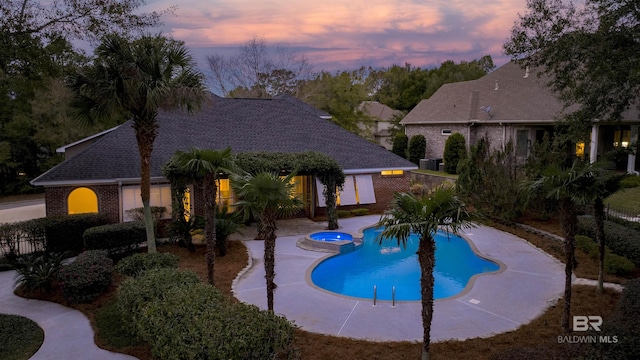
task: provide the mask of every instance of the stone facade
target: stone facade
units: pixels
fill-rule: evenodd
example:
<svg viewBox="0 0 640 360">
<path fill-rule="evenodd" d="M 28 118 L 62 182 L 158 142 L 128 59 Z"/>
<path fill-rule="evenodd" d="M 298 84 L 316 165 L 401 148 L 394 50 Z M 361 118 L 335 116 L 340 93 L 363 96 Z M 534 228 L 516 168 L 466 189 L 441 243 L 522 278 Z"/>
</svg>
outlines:
<svg viewBox="0 0 640 360">
<path fill-rule="evenodd" d="M 119 222 L 120 218 L 120 203 L 118 185 L 93 185 L 89 186 L 59 187 L 45 187 L 46 216 L 64 215 L 68 215 L 68 195 L 74 190 L 80 187 L 85 187 L 91 189 L 96 194 L 98 202 L 98 212 L 107 214 L 112 222 Z"/>
</svg>

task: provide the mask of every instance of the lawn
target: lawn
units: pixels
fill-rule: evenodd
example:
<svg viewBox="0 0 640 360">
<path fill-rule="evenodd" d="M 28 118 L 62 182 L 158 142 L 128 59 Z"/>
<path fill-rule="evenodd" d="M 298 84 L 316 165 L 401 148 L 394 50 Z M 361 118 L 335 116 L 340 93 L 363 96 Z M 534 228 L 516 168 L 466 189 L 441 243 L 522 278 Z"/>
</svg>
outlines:
<svg viewBox="0 0 640 360">
<path fill-rule="evenodd" d="M 44 331 L 33 321 L 22 316 L 0 314 L 0 359 L 7 360 L 25 360 L 30 358 L 39 349 L 43 342 L 44 338 Z"/>
<path fill-rule="evenodd" d="M 639 187 L 629 188 L 623 189 L 617 192 L 606 199 L 605 202 L 609 207 L 611 211 L 612 210 L 620 212 L 630 216 L 636 216 L 640 214 L 640 185 Z"/>
</svg>

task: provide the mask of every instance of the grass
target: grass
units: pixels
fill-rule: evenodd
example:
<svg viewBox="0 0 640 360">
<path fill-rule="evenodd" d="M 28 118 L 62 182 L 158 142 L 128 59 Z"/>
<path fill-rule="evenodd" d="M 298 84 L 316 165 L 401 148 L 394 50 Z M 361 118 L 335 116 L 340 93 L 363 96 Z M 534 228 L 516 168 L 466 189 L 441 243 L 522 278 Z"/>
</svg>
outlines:
<svg viewBox="0 0 640 360">
<path fill-rule="evenodd" d="M 610 209 L 621 212 L 627 215 L 635 216 L 640 214 L 640 187 L 635 187 L 633 188 L 629 188 L 623 189 L 617 192 L 606 199 L 605 202 L 610 208 Z"/>
<path fill-rule="evenodd" d="M 30 358 L 39 349 L 43 342 L 44 338 L 44 331 L 33 321 L 22 316 L 0 314 L 0 359 L 7 360 L 25 360 Z"/>
<path fill-rule="evenodd" d="M 37 194 L 26 194 L 18 195 L 0 196 L 0 204 L 4 203 L 19 202 L 17 201 L 35 200 L 44 199 L 44 193 L 39 193 Z"/>
</svg>

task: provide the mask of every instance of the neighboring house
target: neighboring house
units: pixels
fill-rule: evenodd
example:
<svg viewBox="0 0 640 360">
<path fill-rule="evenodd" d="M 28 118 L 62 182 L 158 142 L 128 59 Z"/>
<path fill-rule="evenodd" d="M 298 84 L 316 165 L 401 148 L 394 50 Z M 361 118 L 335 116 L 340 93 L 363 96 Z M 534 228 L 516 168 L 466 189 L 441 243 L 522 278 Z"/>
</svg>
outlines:
<svg viewBox="0 0 640 360">
<path fill-rule="evenodd" d="M 339 208 L 347 209 L 365 206 L 374 212 L 381 212 L 387 208 L 395 191 L 409 190 L 410 176 L 408 171 L 416 168 L 413 164 L 328 121 L 329 115 L 289 96 L 280 96 L 273 99 L 242 99 L 220 98 L 214 96 L 200 111 L 194 114 L 183 112 L 161 112 L 158 116 L 159 131 L 151 158 L 151 206 L 166 206 L 170 215 L 171 200 L 169 184 L 161 172 L 161 167 L 179 150 L 185 151 L 195 147 L 206 149 L 223 149 L 230 146 L 234 153 L 247 152 L 279 152 L 292 153 L 308 151 L 321 152 L 335 159 L 347 174 L 345 185 L 339 195 Z M 86 143 L 90 143 L 80 151 L 32 181 L 32 185 L 45 187 L 46 211 L 48 216 L 53 215 L 88 212 L 108 213 L 113 220 L 124 221 L 129 220 L 126 211 L 141 206 L 140 191 L 140 159 L 134 132 L 130 121 L 115 128 L 60 149 L 64 150 L 79 149 Z M 325 211 L 321 184 L 310 176 L 296 176 L 296 192 L 304 199 L 306 216 L 322 215 Z M 196 214 L 203 214 L 205 205 L 201 188 L 190 186 L 189 209 Z M 219 182 L 219 203 L 226 205 L 236 201 L 226 178 Z"/>
<path fill-rule="evenodd" d="M 390 128 L 392 125 L 392 119 L 396 116 L 401 116 L 402 112 L 398 110 L 395 110 L 386 105 L 380 103 L 376 101 L 365 101 L 360 104 L 359 109 L 372 118 L 374 122 L 372 128 L 370 129 L 375 142 L 389 150 L 392 148 Z"/>
<path fill-rule="evenodd" d="M 442 158 L 447 137 L 454 133 L 461 133 L 467 141 L 467 146 L 475 144 L 479 139 L 486 136 L 494 148 L 502 146 L 512 139 L 517 156 L 523 159 L 529 155 L 533 143 L 541 141 L 546 131 L 553 132 L 554 123 L 564 113 L 575 108 L 565 109 L 554 93 L 546 85 L 548 78 L 537 76 L 537 72 L 523 69 L 511 62 L 477 80 L 446 84 L 428 99 L 422 100 L 401 122 L 404 126 L 409 137 L 420 133 L 427 138 L 426 159 Z M 574 155 L 595 162 L 617 146 L 627 147 L 636 142 L 640 120 L 638 109 L 634 107 L 623 114 L 625 120 L 615 123 L 593 121 L 590 141 L 575 144 Z M 635 155 L 631 154 L 628 158 L 627 171 L 634 172 L 638 166 Z"/>
</svg>

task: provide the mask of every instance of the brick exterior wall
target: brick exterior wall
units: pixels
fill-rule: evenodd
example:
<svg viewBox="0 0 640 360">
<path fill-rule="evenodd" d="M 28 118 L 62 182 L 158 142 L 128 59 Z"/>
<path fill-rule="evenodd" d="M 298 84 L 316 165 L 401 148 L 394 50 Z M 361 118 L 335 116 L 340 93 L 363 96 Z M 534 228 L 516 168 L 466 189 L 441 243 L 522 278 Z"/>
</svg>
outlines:
<svg viewBox="0 0 640 360">
<path fill-rule="evenodd" d="M 70 193 L 74 190 L 80 187 L 85 187 L 94 191 L 97 197 L 98 203 L 98 212 L 107 214 L 112 222 L 119 222 L 120 205 L 118 185 L 97 185 L 93 186 L 76 186 L 54 187 L 45 187 L 46 216 L 64 215 L 68 215 L 68 204 L 67 200 Z"/>
<path fill-rule="evenodd" d="M 371 174 L 376 200 L 376 204 L 361 204 L 342 206 L 337 207 L 338 210 L 351 210 L 359 208 L 367 208 L 371 214 L 380 214 L 389 208 L 392 199 L 395 192 L 408 192 L 410 189 L 410 181 L 411 177 L 410 172 L 405 171 L 403 175 L 397 175 L 383 176 L 379 173 L 375 173 Z M 315 207 L 315 216 L 326 216 L 326 207 Z"/>
</svg>

